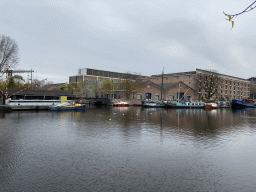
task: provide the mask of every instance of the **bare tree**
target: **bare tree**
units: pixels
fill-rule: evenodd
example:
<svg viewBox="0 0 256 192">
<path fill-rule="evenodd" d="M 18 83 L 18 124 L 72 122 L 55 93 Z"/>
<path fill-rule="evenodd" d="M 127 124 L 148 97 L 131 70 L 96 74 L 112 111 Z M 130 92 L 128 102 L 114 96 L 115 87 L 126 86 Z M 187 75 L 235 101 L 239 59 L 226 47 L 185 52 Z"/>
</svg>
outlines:
<svg viewBox="0 0 256 192">
<path fill-rule="evenodd" d="M 126 99 L 130 99 L 131 97 L 131 93 L 133 96 L 134 99 L 134 94 L 139 91 L 140 87 L 141 87 L 142 83 L 139 79 L 140 76 L 136 74 L 135 75 L 130 73 L 126 73 L 123 77 L 124 79 L 118 86 L 118 87 L 123 89 L 126 96 Z"/>
<path fill-rule="evenodd" d="M 19 61 L 18 50 L 18 46 L 16 42 L 8 36 L 2 35 L 0 35 L 0 71 L 4 71 L 5 66 L 6 62 L 8 64 L 8 68 L 11 67 L 15 66 L 18 62 Z"/>
<path fill-rule="evenodd" d="M 250 93 L 252 97 L 252 99 L 254 99 L 256 94 L 256 87 L 253 83 L 250 88 Z"/>
<path fill-rule="evenodd" d="M 255 7 L 256 9 L 256 3 L 255 5 L 256 1 L 254 1 L 251 5 L 246 8 L 246 9 L 239 13 L 231 15 L 232 14 L 226 14 L 223 10 L 223 13 L 227 16 L 229 17 L 225 19 L 231 21 L 234 17 L 238 17 L 237 16 L 250 11 L 254 9 Z M 232 21 L 232 29 L 234 25 L 234 21 Z"/>
<path fill-rule="evenodd" d="M 219 86 L 221 85 L 223 81 L 222 79 L 217 72 L 218 71 L 212 70 L 204 70 L 203 72 L 198 74 L 197 77 L 196 81 L 197 87 L 199 91 L 200 92 L 204 91 L 205 95 L 206 94 L 205 98 L 208 99 L 209 99 L 213 96 L 217 97 L 218 95 Z"/>
</svg>

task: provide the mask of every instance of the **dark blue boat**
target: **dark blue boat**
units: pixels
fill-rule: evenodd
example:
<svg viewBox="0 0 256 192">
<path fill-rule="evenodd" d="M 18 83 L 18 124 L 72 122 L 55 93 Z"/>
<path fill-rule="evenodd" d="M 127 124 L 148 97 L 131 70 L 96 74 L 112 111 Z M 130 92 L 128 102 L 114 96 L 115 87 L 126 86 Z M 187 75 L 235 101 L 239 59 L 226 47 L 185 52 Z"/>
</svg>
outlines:
<svg viewBox="0 0 256 192">
<path fill-rule="evenodd" d="M 232 109 L 236 109 L 249 108 L 255 108 L 255 104 L 250 104 L 243 102 L 239 100 L 232 100 Z"/>
</svg>

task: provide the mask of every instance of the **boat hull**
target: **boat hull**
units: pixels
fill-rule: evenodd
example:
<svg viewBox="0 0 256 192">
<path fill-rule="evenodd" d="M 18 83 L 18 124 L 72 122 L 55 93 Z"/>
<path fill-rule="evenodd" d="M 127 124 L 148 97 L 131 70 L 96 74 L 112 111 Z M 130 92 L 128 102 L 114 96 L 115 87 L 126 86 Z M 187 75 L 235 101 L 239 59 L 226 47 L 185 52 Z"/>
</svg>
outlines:
<svg viewBox="0 0 256 192">
<path fill-rule="evenodd" d="M 178 109 L 202 109 L 205 107 L 203 105 L 193 106 L 189 106 L 187 105 L 181 106 L 168 104 L 166 106 L 167 108 Z"/>
<path fill-rule="evenodd" d="M 129 104 L 115 104 L 112 106 L 119 107 L 129 107 Z"/>
<path fill-rule="evenodd" d="M 232 107 L 231 105 L 232 109 L 236 109 L 249 108 L 255 108 L 255 104 L 250 104 L 237 100 L 232 100 Z"/>
<path fill-rule="evenodd" d="M 49 107 L 48 110 L 53 111 L 65 111 L 80 110 L 84 110 L 85 109 L 85 105 L 80 105 L 82 106 L 70 106 L 56 107 Z"/>
<path fill-rule="evenodd" d="M 151 108 L 164 108 L 166 106 L 164 105 L 151 105 L 146 104 L 142 105 L 142 107 Z"/>
</svg>

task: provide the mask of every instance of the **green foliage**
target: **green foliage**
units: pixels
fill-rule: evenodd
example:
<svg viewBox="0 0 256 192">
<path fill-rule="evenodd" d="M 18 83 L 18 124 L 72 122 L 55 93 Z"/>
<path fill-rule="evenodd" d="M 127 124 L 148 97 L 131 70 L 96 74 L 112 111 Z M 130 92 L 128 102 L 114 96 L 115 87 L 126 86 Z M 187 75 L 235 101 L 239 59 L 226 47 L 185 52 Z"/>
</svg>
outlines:
<svg viewBox="0 0 256 192">
<path fill-rule="evenodd" d="M 84 81 L 82 81 L 78 83 L 78 86 L 81 92 L 83 93 L 87 93 L 88 91 L 87 83 Z"/>
<path fill-rule="evenodd" d="M 16 87 L 16 86 L 15 82 L 13 78 L 10 78 L 9 82 L 7 87 L 10 89 L 15 89 Z"/>
<path fill-rule="evenodd" d="M 110 79 L 106 79 L 108 80 L 103 81 L 100 87 L 102 92 L 109 94 L 115 92 L 116 88 L 115 90 L 115 85 L 113 83 Z"/>
<path fill-rule="evenodd" d="M 71 82 L 68 84 L 61 85 L 59 88 L 60 90 L 67 91 L 70 93 L 74 94 L 82 92 L 82 93 L 86 93 L 88 90 L 86 82 L 82 82 L 84 81 L 78 83 L 74 82 Z"/>
<path fill-rule="evenodd" d="M 131 80 L 131 74 L 127 73 L 124 77 L 126 79 L 122 81 L 118 86 L 118 87 L 123 89 L 125 93 L 126 97 L 126 99 L 130 99 L 132 93 L 134 98 L 134 94 L 138 92 L 142 85 L 142 82 L 138 80 L 139 79 L 133 80 Z M 136 77 L 138 78 L 140 76 Z"/>
<path fill-rule="evenodd" d="M 0 80 L 0 89 L 5 89 L 6 87 L 6 83 L 2 80 Z"/>
<path fill-rule="evenodd" d="M 122 81 L 118 86 L 118 87 L 123 89 L 125 93 L 126 97 L 126 99 L 130 99 L 130 96 L 132 92 L 133 86 L 133 84 L 131 80 L 125 79 L 127 80 Z"/>
<path fill-rule="evenodd" d="M 68 91 L 70 93 L 74 94 L 75 93 L 79 93 L 80 91 L 78 84 L 75 82 L 70 82 L 69 84 L 65 84 L 60 86 L 59 89 L 63 90 L 64 91 Z"/>
</svg>

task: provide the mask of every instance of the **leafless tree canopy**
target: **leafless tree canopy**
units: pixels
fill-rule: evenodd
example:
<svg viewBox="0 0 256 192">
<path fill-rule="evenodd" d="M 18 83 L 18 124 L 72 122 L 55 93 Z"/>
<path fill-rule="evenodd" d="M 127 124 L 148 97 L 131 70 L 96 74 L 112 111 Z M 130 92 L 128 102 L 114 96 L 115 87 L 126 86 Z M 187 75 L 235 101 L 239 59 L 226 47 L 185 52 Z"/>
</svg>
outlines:
<svg viewBox="0 0 256 192">
<path fill-rule="evenodd" d="M 7 61 L 8 66 L 11 67 L 12 67 L 17 64 L 19 60 L 18 53 L 18 46 L 16 42 L 8 36 L 2 35 L 0 35 L 0 71 L 5 71 L 5 66 Z"/>
<path fill-rule="evenodd" d="M 197 83 L 199 90 L 199 92 L 202 92 L 203 89 L 206 95 L 206 99 L 210 99 L 213 95 L 218 96 L 218 89 L 220 85 L 221 85 L 223 80 L 222 79 L 216 71 L 212 70 L 213 71 L 205 71 L 202 73 L 198 75 L 197 79 Z"/>
</svg>

